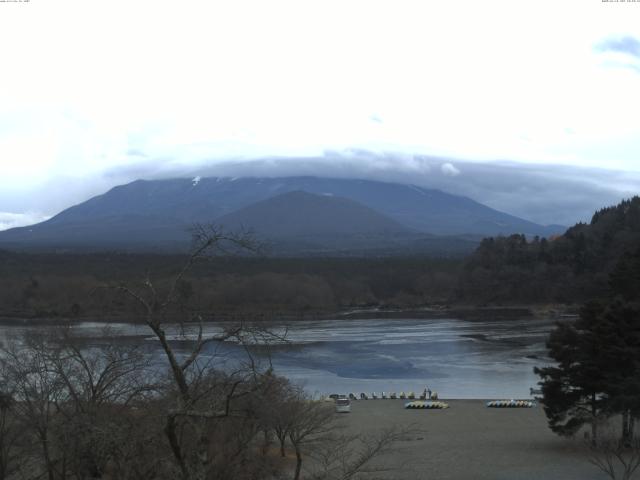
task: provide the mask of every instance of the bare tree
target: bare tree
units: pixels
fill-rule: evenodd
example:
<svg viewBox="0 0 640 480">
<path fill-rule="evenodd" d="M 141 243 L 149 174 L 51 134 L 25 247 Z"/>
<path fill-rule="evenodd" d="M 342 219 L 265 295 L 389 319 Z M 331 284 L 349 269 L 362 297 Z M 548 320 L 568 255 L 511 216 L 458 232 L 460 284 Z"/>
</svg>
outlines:
<svg viewBox="0 0 640 480">
<path fill-rule="evenodd" d="M 130 441 L 133 426 L 126 421 L 132 405 L 146 400 L 156 387 L 148 359 L 139 346 L 124 344 L 115 341 L 115 332 L 108 328 L 101 331 L 102 343 L 98 346 L 87 345 L 83 339 L 74 334 L 72 328 L 57 328 L 50 336 L 46 353 L 51 374 L 61 381 L 65 389 L 64 402 L 57 403 L 57 413 L 61 420 L 57 441 L 64 454 L 66 468 L 78 478 L 100 478 L 118 454 L 121 445 Z"/>
<path fill-rule="evenodd" d="M 598 438 L 592 441 L 587 439 L 589 448 L 588 461 L 604 473 L 612 480 L 630 480 L 636 471 L 640 466 L 640 438 L 621 438 L 619 434 L 609 424 L 600 425 Z"/>
<path fill-rule="evenodd" d="M 261 414 L 262 424 L 266 437 L 272 432 L 278 441 L 279 453 L 283 459 L 286 455 L 286 451 L 285 446 L 288 439 L 290 430 L 293 425 L 294 417 L 289 413 L 294 410 L 301 393 L 300 389 L 294 386 L 285 378 L 273 376 L 273 380 L 269 384 L 269 388 L 264 392 L 264 396 L 262 400 Z M 262 448 L 266 448 L 265 444 Z"/>
<path fill-rule="evenodd" d="M 310 478 L 314 480 L 351 480 L 357 478 L 369 478 L 374 473 L 386 472 L 395 467 L 388 465 L 373 465 L 375 459 L 392 451 L 397 443 L 407 436 L 418 432 L 410 427 L 398 427 L 385 430 L 366 436 L 361 434 L 349 435 L 331 435 L 313 449 L 311 455 L 315 463 L 315 471 L 311 473 Z"/>
<path fill-rule="evenodd" d="M 296 457 L 296 463 L 294 475 L 294 480 L 299 480 L 301 473 L 303 457 L 303 452 L 308 445 L 319 442 L 325 436 L 331 432 L 334 428 L 335 408 L 333 404 L 315 400 L 308 398 L 303 392 L 299 392 L 297 396 L 292 398 L 287 405 L 287 414 L 290 419 L 288 427 L 288 433 L 289 439 L 294 449 Z"/>
<path fill-rule="evenodd" d="M 338 420 L 333 403 L 311 399 L 300 389 L 291 387 L 291 391 L 283 409 L 284 413 L 281 428 L 285 428 L 296 455 L 296 462 L 293 479 L 297 480 L 301 478 L 303 466 L 303 454 L 311 460 L 305 464 L 305 478 L 317 480 L 350 480 L 363 476 L 367 479 L 369 474 L 390 470 L 373 464 L 373 460 L 390 451 L 398 441 L 407 436 L 418 432 L 413 428 L 405 426 L 374 432 L 368 435 L 362 434 L 343 434 L 343 426 Z"/>
<path fill-rule="evenodd" d="M 168 335 L 169 319 L 171 312 L 185 312 L 184 305 L 178 306 L 185 297 L 182 286 L 188 273 L 196 263 L 212 255 L 222 254 L 227 255 L 238 251 L 253 252 L 258 251 L 258 246 L 249 232 L 229 233 L 218 227 L 197 225 L 193 230 L 193 249 L 187 260 L 164 291 L 156 287 L 149 275 L 138 289 L 128 285 L 119 285 L 115 288 L 129 297 L 143 310 L 145 323 L 151 330 L 157 339 L 168 363 L 171 382 L 167 389 L 173 405 L 167 409 L 164 431 L 181 477 L 186 480 L 206 479 L 216 453 L 211 452 L 212 427 L 217 421 L 234 416 L 248 416 L 234 408 L 233 402 L 255 393 L 264 388 L 256 363 L 246 345 L 264 341 L 270 334 L 262 329 L 242 324 L 224 327 L 220 333 L 206 336 L 204 332 L 202 314 L 192 310 L 187 318 L 181 317 L 178 322 L 183 333 L 195 326 L 195 339 L 189 351 L 178 355 L 172 346 Z M 222 374 L 216 370 L 215 357 L 211 356 L 203 360 L 202 354 L 208 344 L 230 342 L 245 346 L 248 361 L 244 366 L 229 374 Z"/>
<path fill-rule="evenodd" d="M 3 382 L 15 401 L 15 406 L 13 410 L 22 427 L 32 435 L 35 442 L 39 447 L 42 466 L 44 470 L 43 474 L 50 480 L 60 479 L 59 462 L 61 456 L 54 442 L 56 425 L 58 421 L 57 415 L 57 406 L 64 400 L 65 394 L 64 385 L 58 377 L 52 374 L 47 356 L 44 337 L 40 335 L 32 335 L 24 338 L 24 345 L 14 341 L 4 348 L 1 360 L 2 364 Z M 25 456 L 31 453 L 23 452 Z"/>
<path fill-rule="evenodd" d="M 0 480 L 5 480 L 10 478 L 23 468 L 24 460 L 20 447 L 20 442 L 24 437 L 24 431 L 16 421 L 13 412 L 15 405 L 15 399 L 8 393 L 2 392 L 0 395 Z"/>
<path fill-rule="evenodd" d="M 148 383 L 150 376 L 146 368 L 147 361 L 137 347 L 113 343 L 90 348 L 82 345 L 82 341 L 70 328 L 49 329 L 39 334 L 30 334 L 21 339 L 16 339 L 4 348 L 2 358 L 2 381 L 14 400 L 11 410 L 11 420 L 20 424 L 24 434 L 35 440 L 40 447 L 38 456 L 28 449 L 22 449 L 19 455 L 23 458 L 31 457 L 29 469 L 36 479 L 40 474 L 36 472 L 41 468 L 49 479 L 79 478 L 101 478 L 110 463 L 118 457 L 122 446 L 131 440 L 134 426 L 127 423 L 132 402 L 144 399 L 152 386 Z"/>
</svg>

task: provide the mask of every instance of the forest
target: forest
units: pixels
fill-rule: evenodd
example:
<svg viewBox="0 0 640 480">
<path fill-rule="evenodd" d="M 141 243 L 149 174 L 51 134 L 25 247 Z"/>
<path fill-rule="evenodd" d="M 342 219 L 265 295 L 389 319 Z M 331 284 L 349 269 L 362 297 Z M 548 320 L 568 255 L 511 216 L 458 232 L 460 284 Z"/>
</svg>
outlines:
<svg viewBox="0 0 640 480">
<path fill-rule="evenodd" d="M 457 295 L 466 301 L 488 303 L 582 303 L 589 299 L 608 295 L 610 290 L 608 277 L 618 263 L 635 253 L 640 246 L 640 197 L 634 197 L 615 206 L 601 209 L 595 213 L 589 223 L 580 223 L 568 229 L 563 235 L 549 239 L 539 238 L 528 240 L 522 235 L 484 239 L 478 248 L 466 262 L 460 274 Z"/>
<path fill-rule="evenodd" d="M 634 254 L 640 243 L 640 197 L 636 197 L 597 211 L 589 223 L 580 223 L 568 229 L 564 235 L 550 238 L 527 238 L 522 235 L 485 238 L 473 254 L 465 258 L 444 258 L 421 256 L 322 258 L 311 257 L 281 258 L 258 254 L 209 257 L 194 267 L 180 284 L 181 295 L 212 318 L 271 318 L 285 315 L 291 318 L 321 317 L 340 311 L 364 308 L 411 309 L 434 306 L 576 305 L 590 298 L 606 295 L 610 288 L 608 277 L 620 260 Z M 70 253 L 31 253 L 0 251 L 0 318 L 54 319 L 59 318 L 132 318 L 132 307 L 121 299 L 115 298 L 103 287 L 121 282 L 142 282 L 149 277 L 159 284 L 168 281 L 185 258 L 179 255 L 129 254 L 114 252 L 76 254 Z"/>
<path fill-rule="evenodd" d="M 461 264 L 460 260 L 414 257 L 396 258 L 280 258 L 237 256 L 233 257 L 211 257 L 197 265 L 182 282 L 180 291 L 184 297 L 215 318 L 243 315 L 253 318 L 285 314 L 289 316 L 320 316 L 343 309 L 377 306 L 405 307 L 446 302 L 455 287 Z M 185 259 L 181 256 L 123 254 L 119 253 L 71 254 L 34 254 L 2 252 L 0 256 L 0 317 L 11 318 L 83 318 L 93 316 L 118 318 L 131 315 L 131 307 L 100 287 L 121 282 L 141 282 L 148 276 L 160 284 L 167 282 Z"/>
</svg>

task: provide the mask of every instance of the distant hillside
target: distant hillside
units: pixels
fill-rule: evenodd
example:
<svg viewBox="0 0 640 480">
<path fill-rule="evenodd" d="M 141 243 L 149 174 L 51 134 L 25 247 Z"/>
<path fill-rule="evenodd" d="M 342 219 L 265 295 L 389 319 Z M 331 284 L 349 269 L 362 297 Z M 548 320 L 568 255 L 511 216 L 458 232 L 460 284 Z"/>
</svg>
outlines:
<svg viewBox="0 0 640 480">
<path fill-rule="evenodd" d="M 269 253 L 284 254 L 326 254 L 353 251 L 367 252 L 374 254 L 395 249 L 401 251 L 413 246 L 414 241 L 429 235 L 412 231 L 389 218 L 352 200 L 328 195 L 317 195 L 301 191 L 292 191 L 255 203 L 217 219 L 216 223 L 231 231 L 251 230 L 259 240 L 267 243 Z M 467 241 L 465 253 L 471 251 L 473 244 Z M 428 251 L 428 247 L 421 250 Z"/>
<path fill-rule="evenodd" d="M 8 230 L 0 233 L 0 245 L 6 248 L 49 250 L 53 249 L 90 250 L 102 250 L 100 249 L 130 251 L 177 250 L 184 249 L 189 239 L 189 224 L 179 219 L 163 216 L 147 216 L 132 214 L 99 216 L 96 218 L 75 218 L 69 221 L 54 218 L 36 225 Z"/>
<path fill-rule="evenodd" d="M 344 248 L 334 242 L 336 235 L 344 235 L 347 231 L 330 231 L 338 224 L 343 229 L 350 225 L 362 227 L 365 221 L 387 226 L 381 229 L 391 241 L 359 245 L 350 242 L 347 248 L 401 248 L 437 250 L 442 246 L 459 251 L 467 251 L 480 236 L 519 233 L 530 236 L 560 233 L 563 227 L 545 227 L 492 209 L 468 198 L 413 186 L 364 180 L 305 177 L 281 178 L 204 178 L 149 181 L 138 181 L 114 188 L 108 192 L 66 210 L 47 221 L 36 225 L 0 232 L 0 246 L 19 248 L 97 248 L 164 251 L 184 249 L 188 242 L 188 228 L 194 223 L 219 223 L 222 218 L 230 225 L 237 225 L 251 217 L 255 229 L 264 213 L 254 213 L 268 208 L 272 219 L 281 214 L 282 221 L 262 222 L 262 230 L 272 238 L 284 239 L 290 236 L 325 236 L 328 248 Z M 309 202 L 274 203 L 261 206 L 256 204 L 292 192 L 305 192 L 323 198 L 323 215 Z M 407 235 L 411 231 L 422 233 L 422 239 L 416 243 L 396 242 L 397 232 Z M 452 242 L 431 240 L 434 235 L 465 236 Z M 354 204 L 349 202 L 358 202 L 361 213 L 356 214 Z M 332 197 L 340 198 L 336 204 L 326 200 Z M 306 212 L 302 207 L 316 209 L 315 213 Z M 240 211 L 253 205 L 255 209 Z M 276 215 L 274 208 L 282 211 Z"/>
<path fill-rule="evenodd" d="M 265 237 L 277 238 L 358 235 L 395 234 L 405 234 L 413 233 L 408 228 L 389 218 L 363 205 L 348 199 L 326 195 L 317 195 L 301 191 L 293 191 L 261 201 L 219 218 L 215 221 L 229 229 L 248 227 Z"/>
<path fill-rule="evenodd" d="M 590 298 L 606 295 L 609 289 L 608 276 L 626 256 L 634 255 L 640 247 L 640 197 L 634 197 L 617 205 L 600 210 L 594 214 L 589 224 L 580 223 L 568 229 L 565 234 L 551 239 L 537 239 L 529 241 L 521 235 L 484 239 L 468 261 L 462 278 L 460 295 L 468 300 L 511 303 L 534 301 L 539 302 L 581 302 Z"/>
</svg>

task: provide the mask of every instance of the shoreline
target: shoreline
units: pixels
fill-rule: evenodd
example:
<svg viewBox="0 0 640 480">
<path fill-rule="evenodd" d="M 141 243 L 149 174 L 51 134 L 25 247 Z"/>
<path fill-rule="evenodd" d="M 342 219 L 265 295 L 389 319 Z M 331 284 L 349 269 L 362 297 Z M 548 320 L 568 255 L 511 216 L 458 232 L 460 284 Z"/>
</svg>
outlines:
<svg viewBox="0 0 640 480">
<path fill-rule="evenodd" d="M 492 319 L 507 319 L 523 318 L 563 320 L 577 317 L 578 308 L 574 305 L 546 305 L 478 306 L 461 305 L 431 305 L 413 308 L 378 307 L 349 309 L 344 309 L 331 312 L 315 312 L 311 313 L 291 312 L 272 312 L 268 314 L 252 312 L 244 312 L 210 313 L 204 323 L 230 323 L 244 321 L 255 323 L 278 323 L 307 321 L 387 319 L 392 321 L 398 319 L 429 319 L 452 318 L 469 321 L 484 321 Z M 0 326 L 56 326 L 86 322 L 122 323 L 135 325 L 144 323 L 144 318 L 130 315 L 80 316 L 41 316 L 24 312 L 0 312 Z M 169 323 L 177 323 L 181 320 L 177 318 Z"/>
</svg>

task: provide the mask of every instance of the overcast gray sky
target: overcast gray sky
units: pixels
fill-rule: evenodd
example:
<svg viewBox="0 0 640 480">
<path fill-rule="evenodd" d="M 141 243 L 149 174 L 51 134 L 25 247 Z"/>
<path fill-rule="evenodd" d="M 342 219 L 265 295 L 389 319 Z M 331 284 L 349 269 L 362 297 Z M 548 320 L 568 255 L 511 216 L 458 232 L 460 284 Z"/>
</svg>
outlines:
<svg viewBox="0 0 640 480">
<path fill-rule="evenodd" d="M 239 161 L 270 157 L 307 157 L 304 161 L 259 164 L 262 174 L 306 171 L 404 178 L 469 195 L 492 206 L 539 221 L 571 221 L 598 202 L 620 198 L 640 190 L 640 3 L 616 3 L 597 0 L 477 1 L 227 1 L 110 1 L 32 0 L 26 3 L 0 2 L 0 40 L 3 46 L 0 106 L 0 229 L 36 221 L 123 181 L 207 169 L 252 173 L 253 162 L 239 166 Z"/>
</svg>

